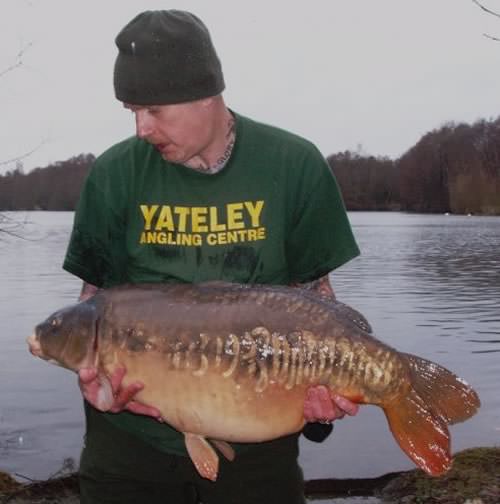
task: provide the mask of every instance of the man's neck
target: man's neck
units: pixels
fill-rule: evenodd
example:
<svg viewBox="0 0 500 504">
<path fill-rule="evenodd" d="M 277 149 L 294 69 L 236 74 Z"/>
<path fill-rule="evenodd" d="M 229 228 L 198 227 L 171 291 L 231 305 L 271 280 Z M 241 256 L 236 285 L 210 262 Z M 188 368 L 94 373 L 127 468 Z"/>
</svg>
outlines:
<svg viewBox="0 0 500 504">
<path fill-rule="evenodd" d="M 223 112 L 217 126 L 216 126 L 212 143 L 204 152 L 197 155 L 187 161 L 185 166 L 207 174 L 213 174 L 219 172 L 227 163 L 231 155 L 234 146 L 236 134 L 236 129 L 235 118 L 225 106 Z"/>
</svg>

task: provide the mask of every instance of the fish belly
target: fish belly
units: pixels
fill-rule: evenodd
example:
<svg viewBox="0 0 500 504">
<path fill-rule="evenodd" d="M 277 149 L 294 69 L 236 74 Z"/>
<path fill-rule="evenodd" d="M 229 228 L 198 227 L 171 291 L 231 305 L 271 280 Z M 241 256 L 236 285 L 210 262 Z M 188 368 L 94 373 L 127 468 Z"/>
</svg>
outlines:
<svg viewBox="0 0 500 504">
<path fill-rule="evenodd" d="M 304 426 L 303 409 L 306 386 L 297 386 L 288 390 L 277 382 L 270 382 L 264 390 L 257 390 L 255 379 L 247 379 L 224 373 L 224 368 L 218 369 L 209 368 L 201 374 L 198 369 L 186 367 L 176 370 L 165 364 L 165 355 L 153 353 L 136 354 L 123 351 L 117 352 L 113 363 L 108 364 L 106 372 L 110 373 L 119 365 L 125 365 L 127 372 L 124 381 L 124 386 L 139 380 L 146 386 L 136 397 L 138 401 L 159 408 L 165 421 L 181 432 L 188 432 L 198 434 L 211 438 L 234 442 L 259 442 L 269 440 L 299 431 Z"/>
</svg>

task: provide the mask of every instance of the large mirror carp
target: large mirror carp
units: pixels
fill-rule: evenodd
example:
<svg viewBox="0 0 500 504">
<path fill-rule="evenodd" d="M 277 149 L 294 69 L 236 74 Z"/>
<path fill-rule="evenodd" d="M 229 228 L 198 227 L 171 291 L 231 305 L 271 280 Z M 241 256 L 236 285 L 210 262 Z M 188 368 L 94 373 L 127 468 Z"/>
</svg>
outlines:
<svg viewBox="0 0 500 504">
<path fill-rule="evenodd" d="M 159 409 L 166 422 L 184 434 L 188 453 L 202 476 L 215 480 L 218 468 L 218 458 L 212 444 L 228 457 L 233 457 L 229 442 L 262 442 L 299 431 L 304 426 L 303 405 L 308 386 L 321 384 L 357 403 L 378 405 L 383 409 L 394 437 L 404 452 L 429 475 L 440 475 L 451 467 L 449 425 L 470 418 L 479 408 L 479 398 L 472 388 L 449 371 L 430 361 L 398 351 L 376 339 L 363 316 L 346 305 L 298 288 L 214 283 L 203 284 L 156 284 L 126 285 L 99 291 L 94 297 L 56 312 L 38 326 L 28 341 L 32 353 L 74 371 L 91 366 L 98 367 L 102 388 L 99 410 L 107 411 L 113 402 L 112 391 L 107 379 L 119 365 L 127 368 L 124 385 L 140 380 L 145 386 L 135 399 Z"/>
</svg>

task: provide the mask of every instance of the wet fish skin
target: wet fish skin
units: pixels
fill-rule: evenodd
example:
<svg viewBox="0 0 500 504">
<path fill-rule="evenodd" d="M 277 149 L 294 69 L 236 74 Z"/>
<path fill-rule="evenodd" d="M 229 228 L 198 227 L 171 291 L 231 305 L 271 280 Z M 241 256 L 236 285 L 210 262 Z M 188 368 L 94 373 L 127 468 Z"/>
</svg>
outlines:
<svg viewBox="0 0 500 504">
<path fill-rule="evenodd" d="M 30 350 L 33 354 L 44 359 L 52 361 L 57 364 L 72 370 L 76 370 L 94 365 L 97 356 L 93 347 L 96 343 L 96 326 L 98 315 L 98 308 L 95 303 L 80 303 L 65 307 L 55 312 L 44 321 L 36 326 L 34 335 L 28 339 Z"/>
<path fill-rule="evenodd" d="M 466 419 L 479 408 L 479 399 L 472 389 L 444 368 L 420 358 L 400 353 L 374 338 L 364 317 L 345 305 L 318 297 L 313 293 L 296 288 L 211 283 L 195 285 L 147 285 L 125 286 L 102 291 L 89 300 L 59 312 L 37 327 L 30 346 L 39 350 L 38 356 L 55 360 L 74 371 L 93 363 L 99 367 L 103 381 L 118 365 L 125 365 L 127 372 L 124 384 L 141 381 L 146 385 L 136 398 L 158 408 L 167 422 L 186 434 L 186 446 L 201 475 L 214 479 L 217 472 L 217 457 L 205 439 L 245 442 L 263 441 L 301 430 L 303 423 L 303 402 L 308 386 L 322 384 L 356 402 L 374 404 L 383 408 L 394 436 L 404 451 L 429 474 L 439 474 L 450 468 L 451 460 L 447 424 Z M 114 398 L 107 396 L 100 407 L 105 411 Z M 219 441 L 219 446 L 231 458 L 231 450 Z"/>
</svg>

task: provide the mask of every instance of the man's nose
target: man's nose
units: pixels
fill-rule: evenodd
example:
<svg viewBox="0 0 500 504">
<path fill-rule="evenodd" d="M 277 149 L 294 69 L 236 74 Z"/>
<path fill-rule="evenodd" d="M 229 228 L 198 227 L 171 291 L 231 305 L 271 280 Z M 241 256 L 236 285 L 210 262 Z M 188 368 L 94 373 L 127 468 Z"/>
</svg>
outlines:
<svg viewBox="0 0 500 504">
<path fill-rule="evenodd" d="M 147 139 L 151 132 L 152 128 L 151 122 L 145 111 L 140 110 L 135 112 L 136 126 L 136 137 L 143 139 Z"/>
</svg>

